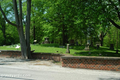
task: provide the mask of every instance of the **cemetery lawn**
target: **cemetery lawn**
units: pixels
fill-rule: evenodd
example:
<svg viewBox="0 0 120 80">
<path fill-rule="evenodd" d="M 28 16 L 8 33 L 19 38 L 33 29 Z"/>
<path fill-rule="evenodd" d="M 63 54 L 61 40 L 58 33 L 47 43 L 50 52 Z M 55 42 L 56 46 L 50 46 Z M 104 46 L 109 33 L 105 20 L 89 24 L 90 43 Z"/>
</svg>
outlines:
<svg viewBox="0 0 120 80">
<path fill-rule="evenodd" d="M 65 55 L 63 54 L 67 55 L 68 54 L 68 55 L 79 56 L 103 56 L 116 57 L 120 57 L 120 49 L 119 48 L 119 53 L 118 51 L 119 54 L 116 54 L 116 51 L 114 50 L 110 50 L 109 47 L 101 47 L 98 49 L 97 49 L 94 47 L 90 47 L 90 51 L 86 51 L 84 50 L 85 46 L 70 46 L 70 55 L 69 53 L 66 53 L 66 47 L 64 46 L 60 46 L 56 44 L 52 44 L 38 45 L 37 44 L 35 45 L 31 44 L 31 50 L 36 50 L 33 52 L 37 52 L 50 53 L 61 54 Z M 20 48 L 18 49 L 15 48 L 16 45 L 12 46 L 14 45 L 9 45 L 11 46 L 0 46 L 0 50 L 20 50 Z"/>
</svg>

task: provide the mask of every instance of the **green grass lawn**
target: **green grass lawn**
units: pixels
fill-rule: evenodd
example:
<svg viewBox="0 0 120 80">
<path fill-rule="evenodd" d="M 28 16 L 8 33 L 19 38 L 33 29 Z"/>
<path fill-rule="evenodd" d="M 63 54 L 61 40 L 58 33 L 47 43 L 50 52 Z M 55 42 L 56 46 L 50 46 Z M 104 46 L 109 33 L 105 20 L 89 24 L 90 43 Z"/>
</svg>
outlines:
<svg viewBox="0 0 120 80">
<path fill-rule="evenodd" d="M 118 53 L 117 55 L 115 50 L 109 50 L 109 48 L 107 47 L 100 47 L 99 49 L 93 48 L 95 47 L 90 47 L 90 51 L 86 51 L 84 50 L 85 46 L 70 46 L 70 53 L 71 55 L 76 56 L 103 56 L 116 57 L 120 57 L 120 48 L 119 51 L 119 55 Z M 40 45 L 36 44 L 36 45 L 31 44 L 31 50 L 35 50 L 35 52 L 40 52 L 49 53 L 64 54 L 69 54 L 69 53 L 66 53 L 66 47 L 64 46 L 60 46 L 56 44 L 48 44 Z M 16 45 L 12 45 L 8 46 L 0 46 L 0 50 L 20 50 L 20 48 L 18 49 L 15 48 Z"/>
</svg>

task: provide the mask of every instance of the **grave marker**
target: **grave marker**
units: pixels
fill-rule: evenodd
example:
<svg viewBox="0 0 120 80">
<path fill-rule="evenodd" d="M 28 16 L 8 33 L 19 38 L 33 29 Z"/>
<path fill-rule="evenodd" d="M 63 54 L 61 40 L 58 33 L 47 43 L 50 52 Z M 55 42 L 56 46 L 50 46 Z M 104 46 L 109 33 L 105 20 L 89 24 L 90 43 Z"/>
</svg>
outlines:
<svg viewBox="0 0 120 80">
<path fill-rule="evenodd" d="M 46 37 L 45 38 L 44 44 L 48 44 L 49 43 L 49 39 L 50 38 Z"/>
<path fill-rule="evenodd" d="M 66 53 L 70 53 L 69 46 L 69 44 L 67 44 L 67 48 Z"/>
</svg>

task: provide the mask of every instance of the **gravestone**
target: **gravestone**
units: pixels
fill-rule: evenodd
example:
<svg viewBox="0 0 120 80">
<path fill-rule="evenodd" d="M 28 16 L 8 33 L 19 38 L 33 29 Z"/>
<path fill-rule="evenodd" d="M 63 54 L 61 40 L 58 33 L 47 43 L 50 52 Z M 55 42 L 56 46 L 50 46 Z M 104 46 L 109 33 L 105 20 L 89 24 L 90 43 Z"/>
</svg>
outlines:
<svg viewBox="0 0 120 80">
<path fill-rule="evenodd" d="M 87 44 L 85 46 L 85 50 L 89 51 L 90 49 L 89 50 L 90 40 L 87 40 Z"/>
<path fill-rule="evenodd" d="M 66 53 L 70 53 L 69 46 L 69 44 L 67 44 L 67 48 Z"/>
<path fill-rule="evenodd" d="M 50 38 L 46 37 L 45 38 L 44 44 L 48 44 L 49 43 L 49 39 Z"/>
<path fill-rule="evenodd" d="M 100 42 L 96 42 L 96 47 L 97 45 L 101 46 L 101 43 Z"/>
<path fill-rule="evenodd" d="M 90 40 L 87 40 L 87 44 L 90 45 Z"/>
<path fill-rule="evenodd" d="M 89 44 L 86 44 L 85 47 L 84 51 L 85 50 L 89 51 L 90 49 L 89 48 Z"/>
</svg>

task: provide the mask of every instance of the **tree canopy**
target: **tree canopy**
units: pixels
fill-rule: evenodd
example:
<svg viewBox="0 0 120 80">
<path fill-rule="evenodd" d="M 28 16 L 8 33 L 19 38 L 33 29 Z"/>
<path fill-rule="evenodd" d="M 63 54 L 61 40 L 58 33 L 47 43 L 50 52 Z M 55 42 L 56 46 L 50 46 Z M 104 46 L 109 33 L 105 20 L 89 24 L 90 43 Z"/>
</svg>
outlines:
<svg viewBox="0 0 120 80">
<path fill-rule="evenodd" d="M 117 33 L 115 33 L 116 29 L 114 28 L 120 29 L 120 1 L 118 0 L 87 0 L 89 1 L 83 0 L 72 0 L 74 1 L 66 0 L 31 0 L 31 6 L 32 7 L 28 7 L 30 4 L 29 0 L 12 0 L 17 2 L 13 2 L 9 0 L 1 0 L 0 2 L 1 4 L 0 9 L 2 13 L 4 12 L 3 16 L 2 14 L 0 14 L 2 21 L 6 20 L 4 27 L 2 23 L 0 24 L 0 28 L 1 32 L 0 33 L 4 33 L 3 34 L 6 32 L 2 29 L 5 28 L 7 29 L 8 23 L 12 24 L 13 26 L 17 26 L 17 28 L 19 28 L 18 25 L 21 26 L 20 28 L 23 30 L 21 35 L 24 35 L 24 40 L 25 44 L 29 46 L 29 43 L 33 43 L 34 40 L 37 40 L 38 43 L 42 43 L 43 42 L 45 37 L 49 37 L 51 43 L 58 43 L 62 45 L 66 45 L 66 43 L 77 42 L 80 44 L 86 44 L 87 40 L 90 39 L 91 41 L 92 46 L 93 44 L 94 46 L 95 42 L 100 41 L 101 43 L 101 45 L 105 45 L 113 43 L 114 40 L 115 42 L 115 39 L 111 39 L 111 41 L 110 42 L 106 41 L 110 38 L 107 37 L 111 35 L 111 38 L 117 38 Z M 4 34 L 3 37 L 1 35 L 2 40 L 4 40 L 6 36 Z M 26 41 L 28 38 L 28 43 L 26 43 Z M 17 29 L 19 33 L 19 31 L 21 29 Z M 14 4 L 14 3 L 18 3 L 19 4 Z M 30 17 L 30 13 L 31 11 L 31 15 Z M 31 26 L 27 28 L 27 26 Z M 118 33 L 120 33 L 119 31 L 118 29 Z M 7 31 L 6 31 L 7 33 L 9 32 Z M 14 18 L 12 17 L 15 16 Z M 30 22 L 31 19 L 31 24 Z M 11 29 L 12 31 L 12 26 Z M 19 35 L 20 37 L 20 32 Z M 30 42 L 29 40 L 30 37 Z M 118 40 L 119 42 L 119 37 Z M 14 14 L 13 12 L 14 10 Z M 3 18 L 4 15 L 4 19 Z M 16 24 L 15 22 L 16 20 Z"/>
</svg>

